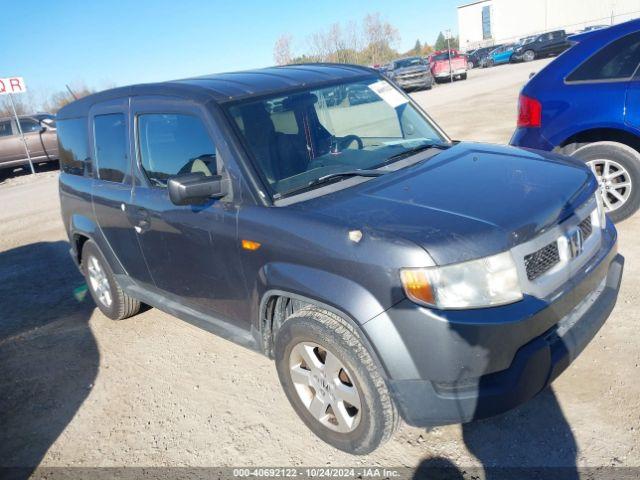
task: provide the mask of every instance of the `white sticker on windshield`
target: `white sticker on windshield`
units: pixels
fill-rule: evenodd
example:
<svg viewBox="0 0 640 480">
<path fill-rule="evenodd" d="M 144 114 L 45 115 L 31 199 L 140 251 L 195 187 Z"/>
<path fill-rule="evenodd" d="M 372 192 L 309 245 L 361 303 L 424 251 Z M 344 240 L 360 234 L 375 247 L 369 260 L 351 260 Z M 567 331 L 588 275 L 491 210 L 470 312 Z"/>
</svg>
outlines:
<svg viewBox="0 0 640 480">
<path fill-rule="evenodd" d="M 386 102 L 387 104 L 393 108 L 397 107 L 408 102 L 408 100 L 399 92 L 395 89 L 387 82 L 382 80 L 376 82 L 369 85 L 368 87 Z"/>
</svg>

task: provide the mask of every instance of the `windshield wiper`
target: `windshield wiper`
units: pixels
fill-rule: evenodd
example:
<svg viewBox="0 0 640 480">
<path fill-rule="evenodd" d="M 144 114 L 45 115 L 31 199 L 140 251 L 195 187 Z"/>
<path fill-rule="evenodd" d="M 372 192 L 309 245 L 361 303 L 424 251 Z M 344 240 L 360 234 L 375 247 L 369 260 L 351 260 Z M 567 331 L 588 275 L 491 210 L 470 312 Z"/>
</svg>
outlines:
<svg viewBox="0 0 640 480">
<path fill-rule="evenodd" d="M 306 191 L 316 186 L 328 183 L 337 178 L 358 176 L 365 177 L 378 177 L 386 174 L 386 171 L 361 169 L 360 169 L 354 170 L 335 172 L 325 175 L 311 181 L 303 187 L 297 188 L 281 194 L 273 195 L 277 199 Z"/>
<path fill-rule="evenodd" d="M 438 149 L 445 150 L 451 147 L 451 144 L 441 143 L 434 142 L 434 143 L 423 144 L 419 146 L 406 150 L 403 152 L 394 155 L 388 158 L 385 164 L 390 162 L 404 158 L 432 148 L 436 148 Z"/>
<path fill-rule="evenodd" d="M 336 172 L 322 176 L 312 181 L 307 185 L 311 186 L 321 184 L 326 182 L 334 178 L 345 177 L 357 176 L 366 177 L 376 177 L 381 176 L 387 173 L 379 170 L 373 170 L 359 169 L 357 170 Z"/>
</svg>

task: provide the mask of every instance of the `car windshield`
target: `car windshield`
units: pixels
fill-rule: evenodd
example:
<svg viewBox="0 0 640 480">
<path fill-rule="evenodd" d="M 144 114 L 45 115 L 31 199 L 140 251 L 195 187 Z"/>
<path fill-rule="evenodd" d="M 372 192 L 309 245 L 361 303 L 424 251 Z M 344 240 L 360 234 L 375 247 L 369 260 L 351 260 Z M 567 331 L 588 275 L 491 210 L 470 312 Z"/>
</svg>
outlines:
<svg viewBox="0 0 640 480">
<path fill-rule="evenodd" d="M 446 52 L 434 56 L 433 59 L 434 61 L 447 60 L 449 59 L 449 54 L 450 53 Z M 454 58 L 458 56 L 453 52 L 451 52 L 451 58 Z"/>
<path fill-rule="evenodd" d="M 335 182 L 341 179 L 336 173 L 379 168 L 420 149 L 446 141 L 431 123 L 409 102 L 407 97 L 384 80 L 377 77 L 371 77 L 364 80 L 343 83 L 323 88 L 298 91 L 294 93 L 255 100 L 250 99 L 231 105 L 228 110 L 254 160 L 255 166 L 272 191 L 274 198 L 290 195 L 320 184 L 317 180 L 330 175 Z"/>
<path fill-rule="evenodd" d="M 399 60 L 394 61 L 395 67 L 396 69 L 409 67 L 419 65 L 424 65 L 424 61 L 420 58 L 409 58 L 405 59 Z"/>
</svg>

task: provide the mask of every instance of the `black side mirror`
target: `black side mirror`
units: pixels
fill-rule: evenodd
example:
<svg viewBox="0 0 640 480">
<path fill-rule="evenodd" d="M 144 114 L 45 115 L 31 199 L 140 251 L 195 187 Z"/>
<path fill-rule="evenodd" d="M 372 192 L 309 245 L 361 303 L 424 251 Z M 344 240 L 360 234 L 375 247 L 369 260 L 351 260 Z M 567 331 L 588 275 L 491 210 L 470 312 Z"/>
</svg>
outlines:
<svg viewBox="0 0 640 480">
<path fill-rule="evenodd" d="M 54 129 L 54 121 L 49 118 L 45 118 L 41 120 L 40 121 L 40 132 L 43 133 L 48 130 L 50 129 Z"/>
<path fill-rule="evenodd" d="M 221 198 L 228 194 L 227 184 L 220 175 L 205 176 L 202 172 L 177 175 L 170 178 L 167 183 L 170 200 L 176 205 L 184 205 L 203 204 L 208 200 L 214 198 Z"/>
</svg>

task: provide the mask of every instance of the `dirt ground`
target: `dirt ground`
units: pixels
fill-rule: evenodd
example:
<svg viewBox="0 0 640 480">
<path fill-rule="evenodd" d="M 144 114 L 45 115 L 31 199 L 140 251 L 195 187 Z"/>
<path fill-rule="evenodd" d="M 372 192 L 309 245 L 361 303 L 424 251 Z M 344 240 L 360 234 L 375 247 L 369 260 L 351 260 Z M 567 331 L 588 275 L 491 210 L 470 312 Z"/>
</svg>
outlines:
<svg viewBox="0 0 640 480">
<path fill-rule="evenodd" d="M 640 466 L 640 241 L 640 214 L 620 225 L 619 249 L 626 258 L 626 269 L 618 303 L 610 319 L 575 363 L 547 390 L 528 403 L 502 416 L 461 426 L 455 425 L 426 430 L 403 426 L 391 441 L 369 456 L 355 457 L 338 451 L 319 441 L 298 419 L 281 391 L 274 367 L 269 360 L 154 309 L 122 322 L 113 322 L 99 313 L 86 293 L 83 280 L 68 257 L 68 247 L 60 219 L 56 171 L 44 171 L 35 176 L 15 175 L 0 180 L 0 465 L 9 466 L 344 466 L 395 466 L 456 465 L 461 471 L 476 466 L 566 466 L 569 470 L 589 466 Z M 414 95 L 453 138 L 507 143 L 513 129 L 517 96 L 530 71 L 541 68 L 544 61 L 471 72 L 468 80 Z"/>
</svg>

